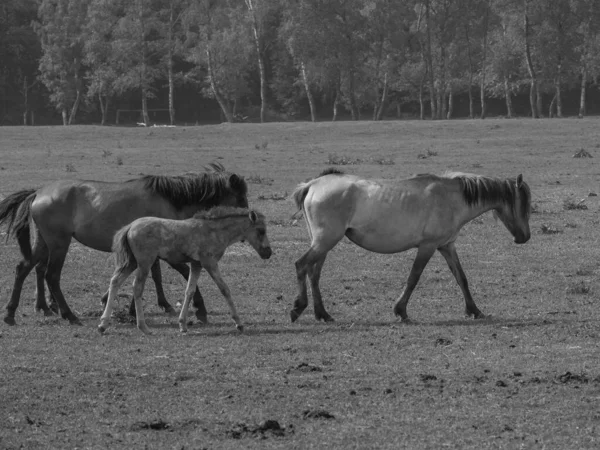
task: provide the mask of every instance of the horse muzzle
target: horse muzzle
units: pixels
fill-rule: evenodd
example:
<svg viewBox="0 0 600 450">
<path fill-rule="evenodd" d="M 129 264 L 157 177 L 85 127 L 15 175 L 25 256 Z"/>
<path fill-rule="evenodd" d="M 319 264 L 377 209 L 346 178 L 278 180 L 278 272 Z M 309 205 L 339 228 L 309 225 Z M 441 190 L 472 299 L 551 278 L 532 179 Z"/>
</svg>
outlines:
<svg viewBox="0 0 600 450">
<path fill-rule="evenodd" d="M 271 257 L 272 253 L 272 251 L 271 247 L 264 247 L 259 250 L 259 256 L 263 259 L 268 259 Z"/>
<path fill-rule="evenodd" d="M 520 234 L 517 236 L 515 236 L 514 241 L 517 244 L 523 244 L 527 242 L 530 238 L 530 234 L 524 235 L 526 234 Z"/>
</svg>

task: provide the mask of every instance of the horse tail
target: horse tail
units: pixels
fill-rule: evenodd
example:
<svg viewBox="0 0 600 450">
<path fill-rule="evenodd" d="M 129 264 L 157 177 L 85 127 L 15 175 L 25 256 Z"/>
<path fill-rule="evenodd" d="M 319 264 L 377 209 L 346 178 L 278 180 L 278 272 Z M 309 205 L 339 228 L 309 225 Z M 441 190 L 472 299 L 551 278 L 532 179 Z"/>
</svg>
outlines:
<svg viewBox="0 0 600 450">
<path fill-rule="evenodd" d="M 304 201 L 307 195 L 314 180 L 304 183 L 300 183 L 296 188 L 292 194 L 292 197 L 296 205 L 297 209 L 296 213 L 292 217 L 293 221 L 294 220 L 298 219 L 304 210 Z"/>
<path fill-rule="evenodd" d="M 112 249 L 114 254 L 117 267 L 117 270 L 122 271 L 129 269 L 134 270 L 137 266 L 137 262 L 130 245 L 128 238 L 128 233 L 131 227 L 131 223 L 118 230 L 113 239 Z"/>
<path fill-rule="evenodd" d="M 26 189 L 11 194 L 5 198 L 0 203 L 0 226 L 6 226 L 7 241 L 11 237 L 15 237 L 19 244 L 23 256 L 30 260 L 32 252 L 30 238 L 30 219 L 31 205 L 36 195 L 37 190 L 31 189 Z"/>
</svg>

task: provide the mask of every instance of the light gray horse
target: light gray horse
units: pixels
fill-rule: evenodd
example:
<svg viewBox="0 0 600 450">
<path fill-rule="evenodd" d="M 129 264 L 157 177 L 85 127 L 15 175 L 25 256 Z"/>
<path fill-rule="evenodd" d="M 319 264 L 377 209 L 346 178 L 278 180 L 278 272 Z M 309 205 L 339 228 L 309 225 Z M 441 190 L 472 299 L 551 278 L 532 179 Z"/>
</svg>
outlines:
<svg viewBox="0 0 600 450">
<path fill-rule="evenodd" d="M 332 321 L 323 304 L 319 286 L 320 275 L 327 253 L 345 236 L 360 247 L 378 253 L 398 253 L 413 248 L 418 249 L 406 286 L 394 308 L 394 313 L 404 321 L 408 321 L 407 304 L 424 268 L 436 250 L 442 254 L 464 294 L 467 316 L 485 317 L 472 299 L 454 244 L 462 227 L 468 222 L 487 211 L 492 210 L 514 237 L 516 244 L 523 244 L 530 239 L 529 221 L 531 197 L 530 190 L 521 175 L 507 180 L 462 173 L 447 173 L 442 176 L 426 174 L 402 180 L 372 180 L 346 174 L 334 169 L 327 169 L 315 179 L 299 185 L 293 194 L 297 207 L 304 213 L 311 241 L 310 249 L 295 262 L 299 292 L 290 315 L 292 322 L 296 321 L 308 304 L 306 277 L 310 279 L 314 303 L 314 312 L 317 320 Z"/>
<path fill-rule="evenodd" d="M 222 257 L 227 247 L 236 242 L 247 240 L 250 244 L 263 259 L 269 259 L 272 253 L 267 235 L 264 215 L 244 208 L 217 207 L 208 211 L 196 213 L 193 218 L 182 220 L 174 220 L 151 217 L 140 218 L 119 230 L 114 237 L 113 250 L 115 254 L 116 268 L 110 283 L 108 300 L 98 328 L 101 334 L 108 328 L 118 289 L 133 271 L 137 268 L 133 288 L 134 299 L 137 315 L 137 327 L 146 334 L 151 334 L 144 318 L 142 296 L 145 282 L 154 261 L 159 258 L 170 263 L 190 263 L 191 268 L 185 293 L 185 299 L 179 317 L 180 331 L 187 332 L 187 315 L 189 304 L 193 296 L 201 270 L 205 269 L 216 283 L 227 302 L 233 319 L 238 330 L 243 331 L 243 327 L 231 298 L 230 291 L 219 271 L 218 262 Z"/>
</svg>

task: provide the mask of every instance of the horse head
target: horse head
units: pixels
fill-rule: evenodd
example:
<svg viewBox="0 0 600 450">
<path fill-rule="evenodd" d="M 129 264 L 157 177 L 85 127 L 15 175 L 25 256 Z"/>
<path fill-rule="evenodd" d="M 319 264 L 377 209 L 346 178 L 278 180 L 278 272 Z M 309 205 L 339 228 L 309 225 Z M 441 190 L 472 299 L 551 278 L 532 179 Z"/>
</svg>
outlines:
<svg viewBox="0 0 600 450">
<path fill-rule="evenodd" d="M 526 243 L 530 238 L 531 234 L 530 232 L 529 221 L 531 210 L 531 195 L 529 187 L 523 180 L 523 176 L 520 174 L 513 180 L 507 180 L 508 186 L 508 190 L 510 194 L 500 207 L 494 210 L 494 215 L 501 221 L 514 237 L 515 243 L 520 244 Z"/>
<path fill-rule="evenodd" d="M 251 210 L 248 215 L 250 222 L 250 227 L 247 229 L 244 237 L 256 251 L 262 259 L 268 259 L 272 256 L 272 251 L 269 240 L 267 236 L 265 219 L 264 215 Z"/>
</svg>

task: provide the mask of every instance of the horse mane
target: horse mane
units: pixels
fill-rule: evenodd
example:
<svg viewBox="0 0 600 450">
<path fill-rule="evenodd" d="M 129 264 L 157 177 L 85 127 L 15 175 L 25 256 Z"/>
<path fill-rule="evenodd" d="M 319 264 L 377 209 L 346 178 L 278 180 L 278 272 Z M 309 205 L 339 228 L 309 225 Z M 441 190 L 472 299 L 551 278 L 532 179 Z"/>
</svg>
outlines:
<svg viewBox="0 0 600 450">
<path fill-rule="evenodd" d="M 342 175 L 345 173 L 344 172 L 338 169 L 331 167 L 325 169 L 315 178 L 318 178 L 326 175 L 335 174 Z"/>
<path fill-rule="evenodd" d="M 145 188 L 166 198 L 175 208 L 180 209 L 185 206 L 199 203 L 208 208 L 216 205 L 231 191 L 236 191 L 240 195 L 247 195 L 247 185 L 244 179 L 234 174 L 227 173 L 223 170 L 219 170 L 197 174 L 189 174 L 178 176 L 154 175 L 146 175 L 141 178 Z"/>
<path fill-rule="evenodd" d="M 514 211 L 515 205 L 515 198 L 517 189 L 516 178 L 502 179 L 467 173 L 455 172 L 447 172 L 442 175 L 443 178 L 455 179 L 459 181 L 464 199 L 468 206 L 490 202 L 501 202 L 510 206 Z M 523 181 L 520 188 L 520 193 L 524 200 L 521 205 L 523 209 L 520 213 L 528 218 L 530 214 L 530 208 L 531 194 L 529 186 Z"/>
<path fill-rule="evenodd" d="M 229 206 L 217 206 L 210 209 L 206 210 L 199 211 L 194 214 L 193 219 L 208 220 L 213 220 L 224 219 L 234 217 L 247 217 L 252 210 L 248 208 L 235 207 Z M 254 211 L 260 220 L 264 220 L 265 216 L 261 213 L 257 211 Z"/>
</svg>

